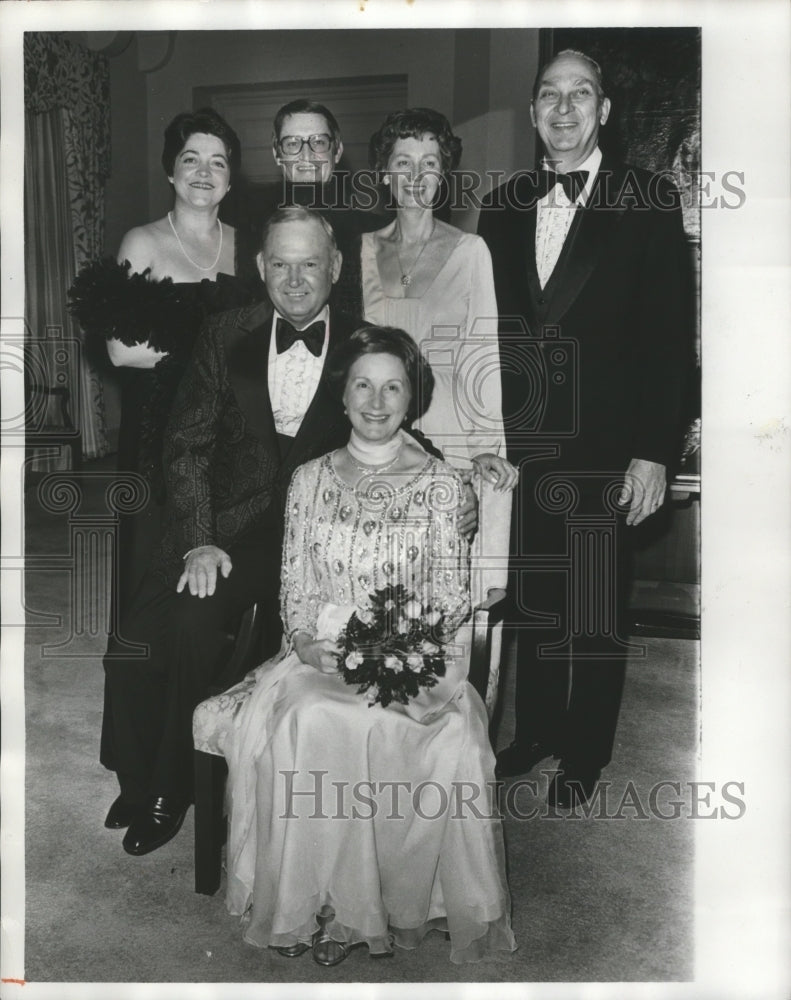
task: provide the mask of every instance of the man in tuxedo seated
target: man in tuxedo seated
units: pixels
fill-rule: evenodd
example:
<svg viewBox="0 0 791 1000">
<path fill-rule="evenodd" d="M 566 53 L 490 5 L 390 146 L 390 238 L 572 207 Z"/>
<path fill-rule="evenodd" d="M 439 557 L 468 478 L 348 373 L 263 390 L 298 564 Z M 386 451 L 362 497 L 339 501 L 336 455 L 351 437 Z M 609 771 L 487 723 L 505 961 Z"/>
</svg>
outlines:
<svg viewBox="0 0 791 1000">
<path fill-rule="evenodd" d="M 264 228 L 257 264 L 271 301 L 220 314 L 207 320 L 174 402 L 164 448 L 168 497 L 162 546 L 130 605 L 104 660 L 110 714 L 102 742 L 102 763 L 117 774 L 121 791 L 104 820 L 108 828 L 128 828 L 122 844 L 128 853 L 141 856 L 163 845 L 178 832 L 192 797 L 192 713 L 228 659 L 228 624 L 253 603 L 278 607 L 284 505 L 290 478 L 298 465 L 341 446 L 348 437 L 348 423 L 341 406 L 322 379 L 326 356 L 359 325 L 327 304 L 342 261 L 330 224 L 318 214 L 299 206 L 275 211 Z M 463 527 L 473 531 L 478 515 L 469 502 Z M 280 638 L 277 615 L 267 646 L 273 653 Z M 141 655 L 130 655 L 126 643 L 141 643 Z"/>
<path fill-rule="evenodd" d="M 272 155 L 281 172 L 281 183 L 251 190 L 245 198 L 244 218 L 238 220 L 243 257 L 250 258 L 256 250 L 261 226 L 277 208 L 298 204 L 316 210 L 332 225 L 343 260 L 340 277 L 333 290 L 331 304 L 353 317 L 362 319 L 358 241 L 361 233 L 383 228 L 387 218 L 376 210 L 377 196 L 373 178 L 358 176 L 352 178 L 336 170 L 343 154 L 343 143 L 337 119 L 325 105 L 308 99 L 297 99 L 280 108 L 274 118 L 272 138 Z M 349 190 L 350 179 L 354 181 L 354 191 Z"/>
<path fill-rule="evenodd" d="M 500 322 L 504 419 L 509 459 L 520 466 L 520 483 L 515 510 L 513 571 L 519 604 L 515 741 L 497 757 L 500 777 L 525 773 L 546 756 L 560 757 L 560 768 L 549 789 L 549 803 L 566 808 L 588 800 L 612 754 L 628 651 L 618 619 L 628 582 L 624 530 L 653 515 L 665 499 L 666 471 L 679 439 L 679 402 L 690 323 L 687 259 L 678 192 L 666 179 L 616 162 L 600 151 L 597 138 L 611 111 L 598 64 L 582 53 L 565 50 L 538 71 L 530 113 L 547 155 L 540 171 L 522 171 L 487 197 L 477 229 L 491 250 Z M 525 399 L 540 381 L 542 398 Z"/>
</svg>

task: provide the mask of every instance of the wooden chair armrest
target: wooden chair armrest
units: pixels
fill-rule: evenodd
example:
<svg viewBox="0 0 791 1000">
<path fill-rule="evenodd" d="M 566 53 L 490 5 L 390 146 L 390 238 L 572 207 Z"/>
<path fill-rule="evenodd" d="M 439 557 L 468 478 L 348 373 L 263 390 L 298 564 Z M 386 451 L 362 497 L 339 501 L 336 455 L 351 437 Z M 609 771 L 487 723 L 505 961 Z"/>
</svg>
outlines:
<svg viewBox="0 0 791 1000">
<path fill-rule="evenodd" d="M 475 626 L 479 622 L 493 624 L 502 621 L 508 606 L 508 599 L 506 591 L 498 588 L 490 591 L 487 597 L 473 609 L 473 621 Z"/>
<path fill-rule="evenodd" d="M 474 608 L 472 618 L 472 645 L 470 658 L 469 681 L 481 697 L 485 699 L 489 679 L 491 648 L 491 627 L 503 621 L 509 604 L 505 590 L 497 590 L 490 593 L 485 600 Z"/>
</svg>

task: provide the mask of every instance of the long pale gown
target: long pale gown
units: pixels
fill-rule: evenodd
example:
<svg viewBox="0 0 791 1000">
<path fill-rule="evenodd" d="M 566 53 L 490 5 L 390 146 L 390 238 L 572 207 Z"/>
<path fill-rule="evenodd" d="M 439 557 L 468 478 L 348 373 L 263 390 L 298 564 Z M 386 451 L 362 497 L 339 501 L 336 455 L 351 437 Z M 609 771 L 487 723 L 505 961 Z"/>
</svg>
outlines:
<svg viewBox="0 0 791 1000">
<path fill-rule="evenodd" d="M 496 813 L 492 754 L 483 704 L 466 680 L 459 659 L 450 658 L 445 678 L 407 705 L 374 706 L 337 674 L 325 674 L 301 662 L 286 640 L 280 656 L 258 668 L 235 689 L 203 704 L 195 715 L 215 728 L 211 738 L 228 760 L 230 776 L 230 826 L 227 904 L 232 913 L 245 915 L 245 940 L 259 946 L 286 946 L 311 939 L 319 909 L 331 905 L 335 915 L 328 928 L 336 940 L 367 943 L 372 953 L 415 947 L 430 929 L 449 930 L 451 962 L 475 961 L 494 952 L 510 952 L 516 947 L 510 926 L 501 821 Z M 441 607 L 451 630 L 468 616 L 468 547 L 455 528 L 462 486 L 455 471 L 434 457 L 398 488 L 352 489 L 336 474 L 331 456 L 324 456 L 297 469 L 288 496 L 283 569 L 282 609 L 286 636 L 303 629 L 328 637 L 372 591 L 399 581 L 421 598 Z M 214 712 L 226 720 L 220 728 L 211 722 Z M 196 726 L 196 746 L 201 744 L 200 724 Z"/>
<path fill-rule="evenodd" d="M 436 386 L 429 409 L 415 424 L 442 452 L 447 461 L 458 468 L 470 468 L 472 458 L 487 451 L 506 457 L 503 418 L 497 307 L 489 248 L 481 238 L 435 220 L 435 228 L 451 249 L 423 294 L 415 298 L 416 280 L 411 286 L 399 286 L 395 295 L 385 294 L 377 261 L 377 239 L 393 228 L 361 235 L 361 274 L 364 316 L 368 322 L 402 328 L 414 338 L 432 367 Z M 507 587 L 512 492 L 496 493 L 487 482 L 475 481 L 479 499 L 479 526 L 472 548 L 471 594 L 474 606 L 486 599 L 488 589 Z M 492 712 L 498 690 L 501 632 L 498 627 L 493 634 L 493 646 L 486 705 Z"/>
</svg>

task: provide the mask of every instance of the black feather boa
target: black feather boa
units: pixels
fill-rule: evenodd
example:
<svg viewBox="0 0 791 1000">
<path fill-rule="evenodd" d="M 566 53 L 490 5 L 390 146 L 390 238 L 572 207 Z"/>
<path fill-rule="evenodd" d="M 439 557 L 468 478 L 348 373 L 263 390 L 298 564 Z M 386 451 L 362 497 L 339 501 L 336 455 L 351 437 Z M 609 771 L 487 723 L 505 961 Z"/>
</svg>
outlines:
<svg viewBox="0 0 791 1000">
<path fill-rule="evenodd" d="M 147 478 L 157 499 L 164 499 L 164 483 L 161 466 L 162 438 L 176 391 L 202 325 L 208 316 L 257 301 L 264 294 L 261 282 L 220 274 L 215 282 L 205 279 L 198 283 L 174 283 L 172 279 L 150 280 L 147 272 L 131 274 L 129 261 L 120 264 L 110 257 L 85 263 L 68 291 L 69 309 L 82 328 L 87 357 L 97 366 L 108 367 L 107 341 L 114 337 L 127 346 L 144 343 L 167 354 L 151 372 L 150 388 L 140 415 L 140 453 L 134 460 L 135 469 Z"/>
</svg>

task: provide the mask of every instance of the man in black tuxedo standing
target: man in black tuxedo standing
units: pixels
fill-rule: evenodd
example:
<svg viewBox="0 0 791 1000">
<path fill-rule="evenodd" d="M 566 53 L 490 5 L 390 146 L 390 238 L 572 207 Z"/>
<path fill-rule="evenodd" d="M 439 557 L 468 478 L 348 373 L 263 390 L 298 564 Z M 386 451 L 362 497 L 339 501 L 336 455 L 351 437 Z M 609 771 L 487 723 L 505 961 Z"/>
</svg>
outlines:
<svg viewBox="0 0 791 1000">
<path fill-rule="evenodd" d="M 597 138 L 611 111 L 597 62 L 569 49 L 556 56 L 537 73 L 530 115 L 545 149 L 542 170 L 518 173 L 486 198 L 478 226 L 492 254 L 500 323 L 504 416 L 509 458 L 520 465 L 520 485 L 513 531 L 513 570 L 520 613 L 514 742 L 497 757 L 499 776 L 523 774 L 548 755 L 560 757 L 560 767 L 549 789 L 549 804 L 567 808 L 588 800 L 612 754 L 628 652 L 618 620 L 628 579 L 624 542 L 625 526 L 637 525 L 658 509 L 665 499 L 666 471 L 678 442 L 680 393 L 690 324 L 687 260 L 678 192 L 665 178 L 615 162 L 600 151 Z"/>
</svg>

